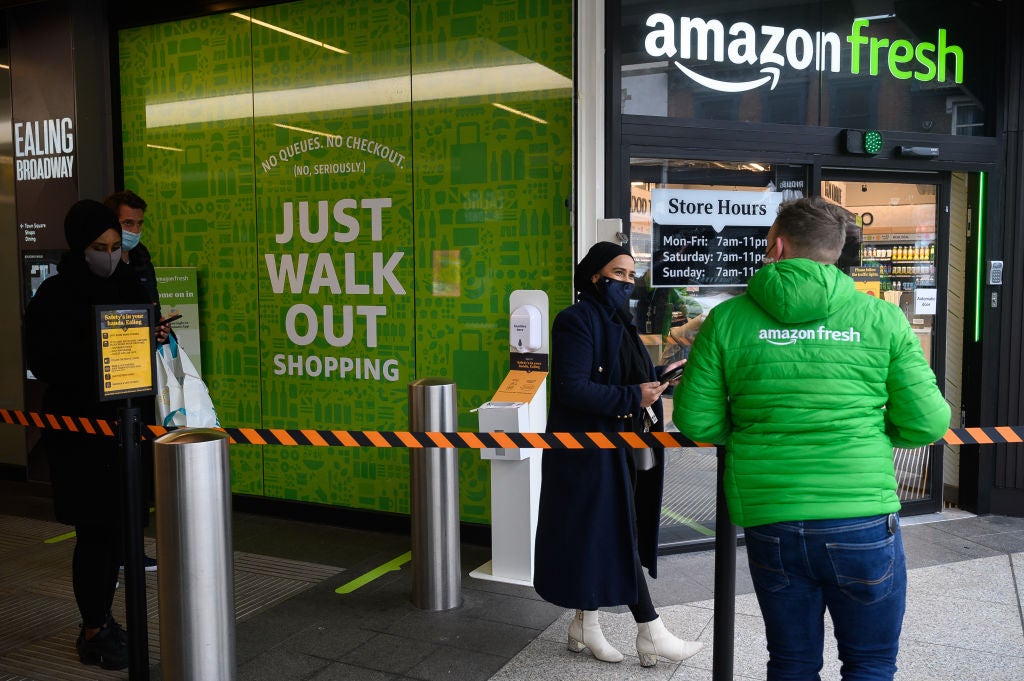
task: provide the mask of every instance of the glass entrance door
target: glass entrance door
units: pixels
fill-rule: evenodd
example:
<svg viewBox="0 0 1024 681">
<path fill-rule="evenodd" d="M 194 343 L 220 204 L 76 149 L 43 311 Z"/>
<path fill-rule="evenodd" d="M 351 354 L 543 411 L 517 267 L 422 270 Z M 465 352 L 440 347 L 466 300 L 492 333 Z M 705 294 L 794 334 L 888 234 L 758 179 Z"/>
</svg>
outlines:
<svg viewBox="0 0 1024 681">
<path fill-rule="evenodd" d="M 813 183 L 811 166 L 774 164 L 761 160 L 738 162 L 636 156 L 630 159 L 629 178 L 630 215 L 625 227 L 637 266 L 637 285 L 633 305 L 634 319 L 655 364 L 663 364 L 685 357 L 705 315 L 719 302 L 744 292 L 747 279 L 761 264 L 767 232 L 780 202 L 817 192 L 855 214 L 860 233 L 848 244 L 838 265 L 854 278 L 858 289 L 897 305 L 904 312 L 941 384 L 944 373 L 946 298 L 949 217 L 942 207 L 950 194 L 948 177 L 939 174 L 918 175 L 822 169 L 820 184 Z M 667 449 L 661 528 L 662 550 L 671 550 L 712 540 L 715 532 L 715 484 L 717 463 L 714 448 Z M 942 497 L 942 455 L 939 446 L 894 451 L 900 497 L 906 514 L 938 511 Z M 706 205 L 731 207 L 756 203 L 765 205 L 763 220 L 738 215 L 716 219 L 701 215 L 672 216 L 664 206 Z M 671 395 L 665 396 L 666 415 L 672 413 Z M 666 428 L 675 429 L 669 418 Z"/>
<path fill-rule="evenodd" d="M 838 265 L 854 279 L 857 289 L 867 295 L 877 296 L 901 308 L 920 342 L 925 356 L 942 385 L 944 369 L 945 273 L 940 263 L 945 262 L 944 246 L 948 232 L 948 213 L 939 209 L 948 199 L 948 184 L 938 175 L 901 177 L 889 174 L 823 170 L 820 188 L 821 196 L 853 212 L 860 228 L 859 242 L 850 238 Z M 907 513 L 938 510 L 941 502 L 942 466 L 941 447 L 930 446 L 913 449 L 896 449 L 894 454 L 899 496 Z"/>
</svg>

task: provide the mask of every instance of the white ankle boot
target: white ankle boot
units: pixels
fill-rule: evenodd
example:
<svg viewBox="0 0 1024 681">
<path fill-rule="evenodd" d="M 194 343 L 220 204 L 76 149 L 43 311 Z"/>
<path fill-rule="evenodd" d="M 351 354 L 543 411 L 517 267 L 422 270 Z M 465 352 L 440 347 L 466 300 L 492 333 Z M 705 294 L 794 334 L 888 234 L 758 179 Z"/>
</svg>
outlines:
<svg viewBox="0 0 1024 681">
<path fill-rule="evenodd" d="M 598 610 L 591 611 L 577 610 L 569 625 L 568 632 L 568 650 L 575 652 L 580 652 L 585 648 L 589 648 L 594 657 L 604 662 L 621 662 L 624 656 L 607 641 L 601 629 L 598 619 Z"/>
<path fill-rule="evenodd" d="M 644 623 L 638 623 L 638 633 L 636 641 L 636 649 L 642 666 L 646 667 L 655 666 L 658 657 L 675 662 L 679 662 L 693 656 L 703 648 L 703 643 L 681 640 L 669 632 L 665 627 L 660 617 L 652 621 Z"/>
</svg>

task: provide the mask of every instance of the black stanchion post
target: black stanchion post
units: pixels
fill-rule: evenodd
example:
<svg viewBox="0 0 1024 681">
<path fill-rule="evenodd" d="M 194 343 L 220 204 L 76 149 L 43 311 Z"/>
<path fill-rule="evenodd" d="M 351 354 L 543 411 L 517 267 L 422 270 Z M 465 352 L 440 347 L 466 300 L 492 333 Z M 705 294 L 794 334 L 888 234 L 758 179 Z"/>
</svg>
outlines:
<svg viewBox="0 0 1024 681">
<path fill-rule="evenodd" d="M 140 475 L 140 449 L 139 444 L 141 433 L 140 409 L 132 406 L 129 398 L 119 412 L 118 434 L 120 454 L 119 459 L 122 486 L 123 540 L 125 580 L 126 627 L 128 639 L 129 661 L 129 678 L 133 681 L 149 681 L 148 636 L 142 522 L 143 515 Z"/>
<path fill-rule="evenodd" d="M 713 660 L 712 681 L 732 681 L 734 661 L 736 547 L 737 549 L 736 531 L 729 517 L 724 492 L 725 447 L 717 447 L 716 519 L 714 593 Z"/>
</svg>

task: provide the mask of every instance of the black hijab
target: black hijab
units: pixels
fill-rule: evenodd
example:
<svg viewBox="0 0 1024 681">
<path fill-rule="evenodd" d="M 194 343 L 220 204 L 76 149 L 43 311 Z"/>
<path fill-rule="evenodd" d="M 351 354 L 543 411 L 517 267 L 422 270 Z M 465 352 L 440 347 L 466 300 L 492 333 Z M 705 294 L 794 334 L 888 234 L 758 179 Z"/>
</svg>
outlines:
<svg viewBox="0 0 1024 681">
<path fill-rule="evenodd" d="M 619 359 L 623 385 L 638 384 L 652 380 L 648 371 L 646 352 L 640 340 L 630 314 L 624 309 L 611 310 L 611 318 L 621 329 L 624 337 L 620 347 Z M 602 305 L 609 306 L 604 298 L 598 291 L 591 280 L 593 275 L 601 271 L 607 264 L 620 255 L 633 257 L 629 249 L 624 246 L 610 242 L 602 241 L 594 244 L 574 270 L 574 289 L 581 295 L 591 295 Z"/>
</svg>

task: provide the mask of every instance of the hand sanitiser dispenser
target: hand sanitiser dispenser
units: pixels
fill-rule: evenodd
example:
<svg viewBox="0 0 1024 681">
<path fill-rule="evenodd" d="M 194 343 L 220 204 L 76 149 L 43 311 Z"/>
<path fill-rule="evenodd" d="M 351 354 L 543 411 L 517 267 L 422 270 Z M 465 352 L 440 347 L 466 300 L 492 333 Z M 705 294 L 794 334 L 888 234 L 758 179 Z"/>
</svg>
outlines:
<svg viewBox="0 0 1024 681">
<path fill-rule="evenodd" d="M 527 304 L 517 307 L 510 315 L 510 345 L 513 351 L 524 352 L 535 352 L 541 349 L 543 342 L 544 322 L 541 311 L 534 305 Z"/>
<path fill-rule="evenodd" d="M 475 578 L 532 586 L 534 545 L 539 505 L 542 449 L 537 448 L 481 448 L 481 457 L 490 462 L 490 486 L 492 559 L 469 574 Z M 511 293 L 509 303 L 509 371 L 492 398 L 477 409 L 481 432 L 499 432 L 532 433 L 544 432 L 546 421 L 546 380 L 548 369 L 548 300 L 545 292 L 537 290 L 516 290 Z"/>
</svg>

